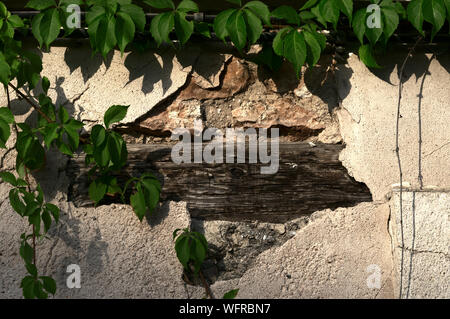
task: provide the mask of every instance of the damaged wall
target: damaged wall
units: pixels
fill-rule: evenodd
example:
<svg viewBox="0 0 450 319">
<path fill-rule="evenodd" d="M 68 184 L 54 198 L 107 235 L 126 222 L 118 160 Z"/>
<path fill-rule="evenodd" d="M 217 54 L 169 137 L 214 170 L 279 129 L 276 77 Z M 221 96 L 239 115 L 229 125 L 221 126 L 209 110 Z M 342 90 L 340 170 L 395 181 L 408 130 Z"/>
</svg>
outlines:
<svg viewBox="0 0 450 319">
<path fill-rule="evenodd" d="M 189 226 L 204 233 L 210 244 L 210 254 L 203 269 L 217 298 L 230 289 L 240 288 L 240 298 L 396 298 L 399 291 L 399 273 L 403 272 L 403 297 L 448 298 L 448 221 L 450 202 L 445 189 L 449 188 L 450 109 L 448 84 L 450 60 L 447 53 L 430 62 L 431 55 L 418 54 L 409 62 L 406 73 L 400 133 L 400 149 L 405 181 L 414 189 L 418 188 L 418 120 L 417 110 L 423 77 L 429 65 L 422 92 L 422 176 L 426 192 L 418 193 L 415 244 L 411 250 L 411 237 L 405 236 L 404 273 L 400 266 L 400 257 L 398 194 L 391 192 L 393 184 L 398 183 L 398 169 L 395 154 L 395 126 L 397 105 L 398 77 L 395 65 L 406 54 L 400 51 L 386 58 L 386 68 L 376 73 L 370 71 L 352 54 L 346 64 L 339 64 L 335 77 L 327 71 L 332 57 L 324 56 L 316 68 L 304 71 L 298 81 L 288 63 L 276 74 L 233 56 L 228 48 L 221 44 L 193 45 L 177 53 L 169 49 L 142 54 L 110 55 L 104 65 L 99 57 L 90 58 L 91 53 L 85 42 L 71 47 L 55 47 L 43 54 L 44 74 L 52 83 L 49 94 L 59 104 L 64 104 L 72 115 L 86 123 L 88 129 L 101 121 L 108 106 L 116 104 L 130 105 L 129 113 L 119 129 L 131 143 L 170 143 L 170 133 L 177 127 L 192 128 L 195 120 L 201 120 L 205 127 L 279 127 L 283 142 L 344 143 L 346 147 L 339 157 L 352 177 L 368 186 L 375 202 L 360 204 L 354 207 L 325 210 L 280 224 L 272 223 L 192 219 L 184 202 L 164 202 L 154 215 L 139 223 L 128 206 L 115 204 L 91 208 L 77 208 L 67 200 L 69 181 L 65 173 L 67 159 L 55 154 L 48 157 L 48 169 L 33 175 L 46 191 L 46 199 L 62 207 L 61 223 L 49 232 L 50 239 L 38 244 L 39 269 L 57 279 L 59 289 L 56 297 L 108 298 L 202 298 L 203 287 L 184 284 L 171 237 L 174 229 Z M 0 298 L 20 298 L 19 282 L 25 271 L 18 254 L 20 234 L 24 225 L 10 207 L 7 198 L 8 187 L 3 182 L 0 186 L 1 197 L 0 250 Z M 68 289 L 65 284 L 67 265 L 79 264 L 82 272 L 82 289 Z M 34 116 L 26 103 L 13 95 L 13 106 L 21 120 L 32 121 Z M 367 286 L 371 265 L 379 266 L 381 283 L 379 289 Z M 15 152 L 2 151 L 2 169 L 14 170 Z M 410 208 L 405 208 L 402 215 L 406 220 L 412 216 Z M 434 227 L 425 227 L 431 211 Z M 405 207 L 411 207 L 411 193 L 407 193 Z M 410 234 L 413 230 L 409 221 L 403 230 Z M 413 251 L 413 268 L 409 262 L 409 251 Z M 7 104 L 3 92 L 0 98 L 1 105 Z M 13 147 L 13 137 L 7 145 Z"/>
</svg>

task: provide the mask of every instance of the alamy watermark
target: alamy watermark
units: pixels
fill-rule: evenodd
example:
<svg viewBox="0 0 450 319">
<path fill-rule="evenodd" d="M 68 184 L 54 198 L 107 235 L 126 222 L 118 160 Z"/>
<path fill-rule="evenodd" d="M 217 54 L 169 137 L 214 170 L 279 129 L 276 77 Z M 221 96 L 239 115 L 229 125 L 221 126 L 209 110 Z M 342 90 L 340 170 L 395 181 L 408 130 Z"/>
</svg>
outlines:
<svg viewBox="0 0 450 319">
<path fill-rule="evenodd" d="M 172 149 L 171 157 L 173 162 L 177 164 L 186 163 L 198 163 L 219 164 L 224 163 L 224 156 L 226 164 L 237 163 L 246 163 L 247 148 L 248 150 L 248 163 L 256 163 L 267 164 L 260 169 L 261 174 L 274 174 L 278 172 L 279 166 L 279 128 L 270 128 L 270 155 L 269 152 L 269 144 L 268 129 L 262 128 L 257 130 L 254 128 L 249 128 L 245 130 L 242 128 L 226 128 L 225 135 L 222 130 L 214 128 L 203 129 L 202 121 L 195 121 L 192 140 L 191 130 L 184 128 L 178 128 L 172 133 L 171 140 L 180 140 Z M 204 148 L 203 142 L 209 142 Z M 248 149 L 246 142 L 248 139 Z"/>
</svg>

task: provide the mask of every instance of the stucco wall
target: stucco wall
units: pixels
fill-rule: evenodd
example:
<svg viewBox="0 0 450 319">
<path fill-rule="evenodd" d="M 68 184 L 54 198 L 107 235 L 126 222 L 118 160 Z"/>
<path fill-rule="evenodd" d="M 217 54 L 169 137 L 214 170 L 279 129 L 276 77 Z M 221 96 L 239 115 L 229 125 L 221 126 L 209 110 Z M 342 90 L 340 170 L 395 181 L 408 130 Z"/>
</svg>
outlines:
<svg viewBox="0 0 450 319">
<path fill-rule="evenodd" d="M 131 105 L 126 120 L 129 140 L 136 142 L 165 142 L 174 128 L 192 126 L 194 120 L 202 120 L 206 126 L 221 128 L 233 126 L 260 127 L 282 126 L 287 133 L 281 137 L 288 141 L 304 141 L 346 144 L 340 158 L 351 175 L 368 186 L 375 201 L 350 208 L 321 211 L 285 224 L 237 223 L 222 221 L 199 222 L 191 219 L 184 203 L 164 202 L 154 216 L 139 224 L 129 207 L 115 204 L 91 208 L 77 208 L 67 200 L 68 180 L 64 170 L 68 159 L 54 153 L 48 156 L 48 168 L 34 175 L 46 191 L 46 199 L 59 205 L 63 212 L 60 223 L 38 247 L 39 269 L 57 279 L 59 289 L 56 297 L 77 297 L 202 298 L 203 288 L 184 284 L 171 237 L 174 229 L 192 225 L 205 232 L 207 239 L 217 249 L 227 250 L 222 262 L 225 270 L 210 276 L 216 280 L 211 289 L 218 297 L 229 289 L 240 288 L 239 298 L 396 298 L 399 294 L 399 275 L 403 272 L 403 297 L 448 298 L 448 221 L 450 202 L 446 189 L 450 189 L 450 127 L 449 55 L 442 55 L 430 62 L 431 55 L 417 54 L 407 65 L 400 125 L 400 149 L 406 190 L 403 214 L 405 234 L 417 229 L 414 247 L 408 246 L 412 239 L 408 234 L 402 245 L 397 191 L 392 192 L 392 185 L 398 183 L 398 170 L 395 149 L 395 127 L 397 106 L 398 72 L 395 66 L 406 53 L 398 52 L 386 57 L 386 68 L 373 74 L 352 54 L 346 64 L 339 65 L 335 76 L 324 77 L 330 57 L 324 57 L 318 67 L 304 72 L 300 82 L 293 78 L 289 65 L 284 65 L 280 73 L 272 76 L 254 64 L 233 57 L 227 48 L 219 45 L 208 47 L 191 47 L 176 54 L 169 49 L 144 54 L 110 55 L 105 66 L 98 57 L 92 59 L 86 44 L 69 47 L 55 47 L 43 54 L 44 74 L 52 81 L 50 96 L 90 127 L 102 120 L 104 111 L 113 104 Z M 0 186 L 0 298 L 20 298 L 20 280 L 25 271 L 18 254 L 20 234 L 25 225 L 10 207 L 7 198 L 8 187 L 3 182 Z M 419 188 L 418 115 L 419 92 L 422 96 L 422 172 L 425 192 L 417 193 L 417 218 L 412 229 L 411 190 Z M 67 266 L 71 264 L 81 265 L 82 289 L 66 289 Z M 33 121 L 33 115 L 24 102 L 14 96 L 13 106 L 21 120 Z M 371 274 L 371 264 L 380 269 L 381 287 L 374 288 L 366 283 Z M 3 169 L 14 170 L 14 152 L 1 151 Z M 404 247 L 404 273 L 400 266 L 401 247 Z M 5 95 L 1 93 L 0 104 L 6 105 Z M 428 69 L 425 81 L 421 91 L 422 79 Z"/>
</svg>

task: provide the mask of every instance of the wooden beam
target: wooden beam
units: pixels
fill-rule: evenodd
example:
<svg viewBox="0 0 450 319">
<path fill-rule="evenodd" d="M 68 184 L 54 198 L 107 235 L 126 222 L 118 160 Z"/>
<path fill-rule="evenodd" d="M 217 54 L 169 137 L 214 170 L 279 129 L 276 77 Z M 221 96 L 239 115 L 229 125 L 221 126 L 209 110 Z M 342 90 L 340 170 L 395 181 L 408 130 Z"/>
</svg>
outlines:
<svg viewBox="0 0 450 319">
<path fill-rule="evenodd" d="M 190 216 L 203 219 L 230 220 L 242 221 L 257 220 L 268 222 L 285 222 L 322 209 L 353 206 L 361 202 L 372 201 L 371 193 L 364 184 L 356 182 L 348 173 L 339 160 L 339 154 L 344 147 L 340 145 L 318 144 L 315 148 L 306 143 L 287 143 L 280 145 L 280 158 L 279 171 L 273 175 L 262 175 L 260 169 L 264 164 L 174 164 L 171 159 L 171 147 L 163 145 L 128 145 L 129 158 L 128 164 L 118 176 L 123 182 L 129 175 L 138 176 L 145 172 L 154 172 L 163 184 L 162 200 L 186 200 Z M 72 183 L 69 198 L 78 206 L 93 206 L 87 195 L 88 182 L 87 171 L 84 165 L 84 155 L 71 160 L 68 170 Z"/>
</svg>

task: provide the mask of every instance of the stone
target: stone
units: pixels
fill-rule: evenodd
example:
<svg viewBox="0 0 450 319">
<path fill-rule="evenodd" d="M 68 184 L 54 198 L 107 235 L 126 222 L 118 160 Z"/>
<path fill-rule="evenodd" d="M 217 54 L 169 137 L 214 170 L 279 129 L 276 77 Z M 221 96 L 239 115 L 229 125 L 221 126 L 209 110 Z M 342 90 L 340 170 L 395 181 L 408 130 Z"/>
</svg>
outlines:
<svg viewBox="0 0 450 319">
<path fill-rule="evenodd" d="M 450 246 L 450 230 L 448 222 L 450 218 L 450 193 L 435 191 L 403 191 L 402 215 L 400 209 L 400 197 L 399 190 L 394 190 L 390 203 L 391 209 L 390 230 L 393 240 L 396 291 L 397 297 L 400 292 L 400 278 L 402 273 L 402 298 L 450 298 L 449 250 Z M 401 257 L 403 249 L 403 272 Z M 401 225 L 403 223 L 403 231 Z"/>
<path fill-rule="evenodd" d="M 394 298 L 394 293 L 392 283 L 392 275 L 393 269 L 390 237 L 386 227 L 389 217 L 389 204 L 364 203 L 352 208 L 340 208 L 334 211 L 327 210 L 319 213 L 318 217 L 313 219 L 304 227 L 297 231 L 294 237 L 279 247 L 272 248 L 259 255 L 252 265 L 241 278 L 237 287 L 240 289 L 238 298 L 276 299 L 281 298 Z M 369 275 L 368 266 L 376 264 L 381 271 L 381 289 L 369 288 L 367 282 Z"/>
<path fill-rule="evenodd" d="M 340 65 L 336 75 L 343 107 L 338 111 L 340 130 L 344 141 L 347 146 L 340 157 L 344 165 L 355 179 L 365 183 L 371 191 L 375 200 L 383 200 L 385 195 L 390 191 L 390 185 L 399 183 L 399 171 L 396 154 L 396 121 L 398 101 L 398 65 L 402 64 L 407 52 L 389 53 L 385 58 L 386 66 L 375 74 L 370 72 L 355 54 L 349 58 L 347 66 Z M 403 182 L 409 182 L 413 188 L 419 188 L 418 176 L 420 160 L 424 186 L 432 185 L 444 189 L 450 188 L 450 131 L 448 127 L 450 116 L 450 108 L 446 107 L 450 98 L 448 86 L 450 58 L 447 54 L 429 62 L 431 56 L 417 53 L 409 60 L 405 69 L 405 79 L 401 109 L 399 144 L 403 175 Z M 424 73 L 428 70 L 431 74 L 426 76 L 422 93 L 422 149 L 419 155 L 419 119 L 418 114 L 419 96 Z"/>
</svg>

